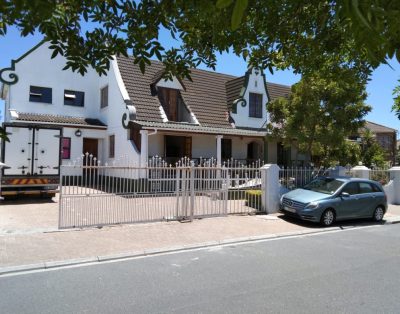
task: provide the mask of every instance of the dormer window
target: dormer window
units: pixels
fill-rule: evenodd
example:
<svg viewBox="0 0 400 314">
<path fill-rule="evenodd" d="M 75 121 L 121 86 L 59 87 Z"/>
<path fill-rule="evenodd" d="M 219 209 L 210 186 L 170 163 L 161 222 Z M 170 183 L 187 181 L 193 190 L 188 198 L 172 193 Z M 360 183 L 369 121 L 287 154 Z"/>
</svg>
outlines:
<svg viewBox="0 0 400 314">
<path fill-rule="evenodd" d="M 249 117 L 257 118 L 261 118 L 263 117 L 262 110 L 263 105 L 262 104 L 262 94 L 254 93 L 249 93 Z"/>
<path fill-rule="evenodd" d="M 189 111 L 184 103 L 182 98 L 181 98 L 179 90 L 168 88 L 158 87 L 158 93 L 159 99 L 166 115 L 169 121 L 182 122 L 186 122 L 193 123 L 191 115 Z"/>
</svg>

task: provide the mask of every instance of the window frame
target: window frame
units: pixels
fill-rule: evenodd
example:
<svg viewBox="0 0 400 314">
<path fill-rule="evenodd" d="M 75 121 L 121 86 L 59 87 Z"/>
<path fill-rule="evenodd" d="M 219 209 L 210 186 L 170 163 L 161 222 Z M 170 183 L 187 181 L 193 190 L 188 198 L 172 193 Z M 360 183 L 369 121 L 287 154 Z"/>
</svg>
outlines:
<svg viewBox="0 0 400 314">
<path fill-rule="evenodd" d="M 109 85 L 106 85 L 100 89 L 100 108 L 103 109 L 108 107 L 109 93 Z M 103 94 L 104 92 L 106 95 L 105 97 Z"/>
<path fill-rule="evenodd" d="M 68 106 L 79 107 L 84 107 L 85 103 L 85 92 L 80 91 L 70 90 L 64 89 L 64 105 Z M 70 101 L 66 95 L 68 94 L 73 94 L 75 97 L 73 103 L 65 103 L 69 101 Z M 76 100 L 81 100 L 81 103 L 77 103 Z"/>
<path fill-rule="evenodd" d="M 344 188 L 342 188 L 340 193 L 345 192 L 349 194 L 350 196 L 355 195 L 361 194 L 360 193 L 360 187 L 358 182 L 348 182 L 342 187 Z M 345 188 L 349 185 L 351 184 L 355 184 L 357 187 L 357 193 L 351 194 L 349 192 L 345 191 Z"/>
<path fill-rule="evenodd" d="M 47 104 L 52 104 L 52 89 L 51 87 L 47 87 L 32 85 L 30 85 L 29 90 L 29 102 L 35 102 Z M 42 91 L 34 91 L 31 89 L 42 89 Z"/>
<path fill-rule="evenodd" d="M 358 182 L 359 186 L 359 194 L 366 194 L 375 193 L 374 188 L 371 183 L 367 182 Z M 368 192 L 366 192 L 362 191 L 362 189 L 361 185 L 364 184 L 370 187 L 370 191 Z"/>
<path fill-rule="evenodd" d="M 115 158 L 115 135 L 113 134 L 111 135 L 109 135 L 109 142 L 108 157 L 111 158 Z"/>
<path fill-rule="evenodd" d="M 71 141 L 71 137 L 61 137 L 61 159 L 63 160 L 67 160 L 71 159 L 71 148 L 72 144 Z M 68 153 L 68 157 L 64 157 L 64 150 L 66 147 L 64 145 L 64 140 L 67 140 L 68 142 L 68 148 L 67 146 Z"/>
<path fill-rule="evenodd" d="M 263 118 L 263 94 L 257 93 L 249 92 L 249 117 L 254 118 Z"/>
</svg>

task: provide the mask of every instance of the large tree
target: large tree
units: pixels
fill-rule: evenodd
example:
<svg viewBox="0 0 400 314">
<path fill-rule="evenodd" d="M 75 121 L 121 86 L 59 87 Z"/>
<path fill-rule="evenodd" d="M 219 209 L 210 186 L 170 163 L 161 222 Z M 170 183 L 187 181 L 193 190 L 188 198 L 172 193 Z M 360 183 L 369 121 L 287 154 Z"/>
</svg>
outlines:
<svg viewBox="0 0 400 314">
<path fill-rule="evenodd" d="M 359 130 L 364 124 L 364 116 L 372 109 L 366 104 L 365 79 L 353 69 L 336 64 L 332 64 L 314 72 L 303 76 L 299 83 L 293 85 L 291 93 L 288 98 L 280 98 L 268 104 L 268 110 L 270 114 L 270 122 L 268 126 L 273 136 L 282 139 L 286 145 L 296 145 L 299 152 L 306 153 L 315 164 L 327 166 L 334 161 L 340 161 L 346 159 L 343 154 L 345 148 L 353 155 L 358 154 L 345 142 L 350 135 L 357 134 Z"/>
<path fill-rule="evenodd" d="M 190 68 L 203 64 L 215 69 L 217 54 L 228 50 L 244 58 L 252 65 L 270 69 L 292 68 L 296 73 L 305 74 L 318 70 L 331 58 L 341 56 L 341 63 L 356 69 L 366 77 L 370 74 L 371 69 L 395 55 L 400 59 L 398 30 L 399 23 L 398 14 L 400 2 L 388 0 L 280 0 L 143 0 L 139 1 L 103 0 L 0 0 L 0 36 L 5 35 L 9 26 L 16 26 L 23 37 L 35 33 L 41 33 L 45 40 L 50 42 L 54 57 L 61 53 L 66 59 L 66 68 L 84 74 L 88 67 L 92 67 L 101 74 L 107 73 L 113 54 L 131 55 L 144 72 L 152 57 L 162 61 L 166 67 L 165 76 L 175 75 L 190 78 Z M 167 30 L 177 41 L 174 47 L 166 48 L 159 40 L 161 30 Z"/>
<path fill-rule="evenodd" d="M 0 0 L 0 35 L 5 35 L 9 26 L 17 26 L 23 36 L 37 32 L 42 33 L 46 41 L 50 41 L 54 55 L 61 54 L 67 58 L 67 67 L 83 74 L 90 65 L 102 74 L 108 69 L 110 58 L 115 54 L 131 54 L 143 70 L 153 57 L 163 61 L 171 73 L 188 76 L 188 69 L 202 63 L 214 68 L 218 52 L 231 51 L 248 59 L 250 63 L 270 69 L 274 66 L 283 68 L 290 67 L 300 73 L 319 66 L 327 56 L 339 54 L 347 57 L 346 62 L 350 64 L 368 61 L 372 66 L 376 66 L 395 54 L 399 57 L 398 48 L 398 1 L 380 0 L 336 0 L 280 0 L 152 0 L 130 1 L 108 0 Z M 159 40 L 160 29 L 168 30 L 173 38 L 178 38 L 176 47 L 166 49 Z"/>
</svg>

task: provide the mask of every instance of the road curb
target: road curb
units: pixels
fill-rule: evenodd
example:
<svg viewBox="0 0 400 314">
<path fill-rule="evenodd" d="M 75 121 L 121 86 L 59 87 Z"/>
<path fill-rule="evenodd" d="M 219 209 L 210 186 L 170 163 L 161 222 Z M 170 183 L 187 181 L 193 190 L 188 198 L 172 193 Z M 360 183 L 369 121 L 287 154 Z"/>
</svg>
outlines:
<svg viewBox="0 0 400 314">
<path fill-rule="evenodd" d="M 392 216 L 390 217 L 389 217 L 384 220 L 384 224 L 395 224 L 400 223 L 400 216 Z"/>
<path fill-rule="evenodd" d="M 289 238 L 295 236 L 302 235 L 302 236 L 336 231 L 343 230 L 339 227 L 331 227 L 329 228 L 293 231 L 276 234 L 270 234 L 221 240 L 217 241 L 211 241 L 187 245 L 166 247 L 164 248 L 149 249 L 108 255 L 102 255 L 85 258 L 81 258 L 58 261 L 54 261 L 42 262 L 34 264 L 0 267 L 0 276 L 11 274 L 16 274 L 24 272 L 46 270 L 61 268 L 69 266 L 74 266 L 88 264 L 93 264 L 118 260 L 123 260 L 170 253 L 182 252 L 190 250 L 216 247 L 223 245 L 231 245 L 255 242 L 265 240 Z M 400 223 L 400 216 L 394 221 L 392 220 L 384 222 L 388 224 Z"/>
</svg>

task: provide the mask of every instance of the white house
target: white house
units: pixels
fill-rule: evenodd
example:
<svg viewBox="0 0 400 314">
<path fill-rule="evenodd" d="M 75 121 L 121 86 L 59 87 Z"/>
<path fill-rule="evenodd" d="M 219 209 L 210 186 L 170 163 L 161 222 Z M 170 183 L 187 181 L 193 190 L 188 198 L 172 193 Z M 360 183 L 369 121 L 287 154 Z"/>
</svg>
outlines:
<svg viewBox="0 0 400 314">
<path fill-rule="evenodd" d="M 163 64 L 154 60 L 143 75 L 130 57 L 115 57 L 106 76 L 100 76 L 90 68 L 85 76 L 63 69 L 66 60 L 60 56 L 52 59 L 48 44 L 43 42 L 33 48 L 18 59 L 11 62 L 11 67 L 0 70 L 0 79 L 2 83 L 1 96 L 5 101 L 5 122 L 62 125 L 63 129 L 62 151 L 63 163 L 67 163 L 88 151 L 103 162 L 111 162 L 124 155 L 137 165 L 145 165 L 149 157 L 160 156 L 170 164 L 185 156 L 196 161 L 202 158 L 214 158 L 220 163 L 227 159 L 235 159 L 244 162 L 260 159 L 267 162 L 280 163 L 294 159 L 276 142 L 265 140 L 267 134 L 265 127 L 268 120 L 266 104 L 277 97 L 285 96 L 291 91 L 289 86 L 267 83 L 263 72 L 258 69 L 249 69 L 242 78 L 208 71 L 193 69 L 191 75 L 193 81 L 174 79 L 170 81 L 162 79 Z"/>
</svg>

